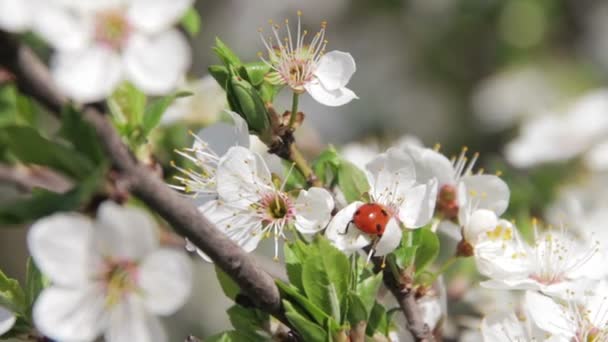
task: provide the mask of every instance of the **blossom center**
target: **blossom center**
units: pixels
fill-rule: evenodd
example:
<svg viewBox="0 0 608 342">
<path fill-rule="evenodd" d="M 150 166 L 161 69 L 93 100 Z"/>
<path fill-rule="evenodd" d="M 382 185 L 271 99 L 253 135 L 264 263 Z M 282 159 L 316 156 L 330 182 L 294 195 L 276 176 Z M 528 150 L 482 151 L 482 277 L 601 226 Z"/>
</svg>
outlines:
<svg viewBox="0 0 608 342">
<path fill-rule="evenodd" d="M 106 306 L 111 307 L 118 303 L 129 293 L 136 292 L 138 288 L 137 279 L 137 265 L 135 262 L 127 260 L 121 261 L 107 260 L 101 275 L 101 279 L 105 287 L 106 299 L 105 297 Z"/>
<path fill-rule="evenodd" d="M 295 213 L 295 209 L 293 204 L 291 200 L 285 193 L 281 192 L 273 192 L 269 193 L 262 197 L 261 204 L 265 214 L 265 217 L 263 221 L 270 222 L 278 220 L 283 220 L 287 221 L 293 217 Z"/>
<path fill-rule="evenodd" d="M 124 13 L 117 10 L 106 10 L 108 11 L 103 11 L 97 14 L 95 24 L 95 40 L 100 43 L 109 47 L 115 50 L 120 50 L 126 43 L 132 30 L 129 22 Z"/>
</svg>

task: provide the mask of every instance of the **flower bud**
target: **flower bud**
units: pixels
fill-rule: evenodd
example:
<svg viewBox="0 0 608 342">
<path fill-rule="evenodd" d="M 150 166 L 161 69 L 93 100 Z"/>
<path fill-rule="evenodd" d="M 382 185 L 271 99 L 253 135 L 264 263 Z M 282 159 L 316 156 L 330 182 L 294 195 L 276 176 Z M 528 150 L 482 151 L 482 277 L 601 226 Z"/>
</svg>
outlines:
<svg viewBox="0 0 608 342">
<path fill-rule="evenodd" d="M 228 101 L 232 110 L 238 113 L 247 123 L 250 131 L 254 132 L 259 136 L 261 140 L 266 142 L 271 133 L 269 114 L 259 93 L 251 84 L 240 77 L 233 74 L 230 79 L 229 84 L 226 90 L 227 91 Z"/>
</svg>

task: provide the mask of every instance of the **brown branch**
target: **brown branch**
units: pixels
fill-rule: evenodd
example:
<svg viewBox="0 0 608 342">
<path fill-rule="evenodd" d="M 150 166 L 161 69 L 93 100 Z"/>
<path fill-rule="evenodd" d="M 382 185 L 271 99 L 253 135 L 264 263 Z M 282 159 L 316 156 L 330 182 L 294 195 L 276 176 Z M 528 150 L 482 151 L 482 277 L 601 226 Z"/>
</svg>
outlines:
<svg viewBox="0 0 608 342">
<path fill-rule="evenodd" d="M 132 193 L 157 212 L 181 235 L 187 238 L 210 257 L 215 263 L 235 281 L 256 306 L 280 319 L 284 319 L 279 292 L 272 277 L 262 270 L 253 259 L 231 240 L 222 233 L 204 216 L 196 208 L 191 201 L 172 190 L 147 167 L 137 162 L 103 112 L 94 106 L 85 106 L 83 112 L 84 119 L 94 127 L 107 155 L 113 163 L 113 167 L 127 182 Z M 17 43 L 9 34 L 0 31 L 0 64 L 15 75 L 17 84 L 21 91 L 33 97 L 54 112 L 60 112 L 62 106 L 68 103 L 53 84 L 47 68 L 30 49 Z"/>
<path fill-rule="evenodd" d="M 435 340 L 429 327 L 424 321 L 419 307 L 415 297 L 415 291 L 406 285 L 405 282 L 397 279 L 391 270 L 390 264 L 383 269 L 383 283 L 391 292 L 396 299 L 401 309 L 405 316 L 408 325 L 408 329 L 414 337 L 415 341 L 424 342 L 431 342 Z M 374 260 L 377 269 L 381 267 L 382 262 L 379 257 Z"/>
<path fill-rule="evenodd" d="M 13 184 L 20 190 L 24 192 L 30 192 L 35 188 L 42 188 L 53 192 L 62 193 L 68 191 L 72 186 L 71 182 L 60 174 L 48 168 L 36 166 L 28 166 L 18 165 L 12 166 L 0 164 L 0 183 L 6 183 Z"/>
</svg>

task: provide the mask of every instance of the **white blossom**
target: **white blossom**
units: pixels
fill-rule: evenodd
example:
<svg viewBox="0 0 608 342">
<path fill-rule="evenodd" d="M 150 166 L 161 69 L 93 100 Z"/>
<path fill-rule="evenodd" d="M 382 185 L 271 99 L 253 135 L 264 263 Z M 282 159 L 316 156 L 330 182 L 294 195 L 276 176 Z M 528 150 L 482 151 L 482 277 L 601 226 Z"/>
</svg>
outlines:
<svg viewBox="0 0 608 342">
<path fill-rule="evenodd" d="M 513 312 L 498 312 L 485 316 L 481 324 L 481 332 L 484 342 L 534 342 L 547 341 L 556 342 L 560 341 L 567 342 L 560 338 L 549 334 L 540 329 L 526 317 L 519 317 Z"/>
<path fill-rule="evenodd" d="M 463 148 L 459 156 L 451 161 L 436 150 L 422 147 L 414 143 L 406 143 L 401 146 L 410 156 L 414 162 L 418 182 L 424 183 L 431 179 L 438 179 L 438 189 L 436 209 L 436 215 L 441 221 L 440 229 L 455 237 L 459 235 L 459 227 L 467 224 L 468 214 L 478 209 L 487 209 L 492 211 L 497 215 L 501 215 L 508 207 L 510 192 L 506 183 L 496 175 L 483 174 L 482 172 L 474 173 L 473 170 L 478 156 L 476 152 L 469 160 L 466 155 L 467 147 Z"/>
<path fill-rule="evenodd" d="M 529 245 L 522 240 L 514 226 L 505 220 L 500 220 L 493 231 L 487 231 L 482 240 L 475 245 L 475 259 L 479 272 L 491 279 L 481 283 L 482 286 L 498 289 L 522 289 L 535 290 L 555 296 L 563 296 L 566 290 L 573 287 L 585 285 L 586 279 L 593 278 L 594 270 L 586 267 L 598 249 L 597 242 L 589 244 L 582 243 L 573 238 L 565 230 L 557 231 L 550 230 L 538 233 L 534 222 L 535 232 L 534 241 Z"/>
<path fill-rule="evenodd" d="M 164 1 L 160 0 L 128 0 L 114 1 L 110 0 L 94 1 L 57 0 L 58 4 L 36 15 L 36 32 L 57 50 L 51 60 L 51 72 L 58 87 L 69 97 L 79 102 L 88 102 L 97 101 L 109 96 L 119 83 L 124 80 L 132 82 L 137 88 L 150 95 L 161 95 L 174 90 L 181 80 L 190 63 L 190 49 L 185 38 L 174 26 L 194 1 L 188 0 Z"/>
<path fill-rule="evenodd" d="M 437 195 L 437 179 L 430 179 L 424 184 L 416 183 L 416 173 L 412 159 L 404 152 L 397 148 L 392 148 L 381 154 L 366 165 L 366 174 L 370 187 L 369 192 L 370 202 L 382 205 L 387 211 L 390 218 L 381 237 L 368 235 L 352 224 L 353 216 L 363 202 L 355 201 L 339 211 L 332 219 L 326 231 L 326 235 L 337 248 L 347 253 L 351 253 L 364 247 L 374 242 L 374 254 L 381 256 L 391 252 L 399 245 L 402 235 L 401 226 L 410 229 L 418 228 L 427 224 L 431 220 L 435 206 L 435 199 Z"/>
<path fill-rule="evenodd" d="M 280 25 L 270 22 L 272 34 L 266 39 L 261 29 L 259 30 L 261 39 L 267 50 L 268 58 L 260 56 L 265 63 L 271 67 L 272 71 L 267 77 L 272 83 L 289 86 L 296 93 L 308 92 L 317 102 L 329 106 L 341 106 L 357 98 L 354 92 L 345 87 L 356 70 L 355 61 L 349 53 L 338 51 L 325 52 L 326 43 L 325 36 L 326 22 L 322 23 L 320 31 L 316 33 L 310 42 L 306 44 L 305 39 L 308 34 L 306 30 L 302 31 L 300 18 L 301 14 L 298 10 L 298 21 L 296 34 L 292 36 L 288 21 L 285 21 L 286 36 L 283 40 L 279 34 Z"/>
<path fill-rule="evenodd" d="M 14 325 L 16 321 L 16 318 L 14 314 L 10 311 L 1 306 L 0 307 L 0 336 L 1 336 L 11 330 L 11 329 Z"/>
<path fill-rule="evenodd" d="M 605 114 L 608 110 L 608 89 L 597 89 L 586 94 L 564 109 L 555 111 L 547 111 L 543 114 L 533 117 L 522 125 L 520 135 L 507 145 L 505 151 L 506 159 L 515 166 L 525 168 L 549 162 L 565 161 L 585 153 L 597 144 L 604 141 L 608 128 L 608 118 Z M 598 156 L 590 155 L 590 165 L 605 163 L 600 160 L 593 160 Z"/>
<path fill-rule="evenodd" d="M 566 300 L 559 300 L 531 291 L 526 291 L 525 300 L 527 309 L 536 325 L 547 332 L 556 336 L 556 340 L 563 341 L 586 342 L 590 341 L 599 342 L 608 340 L 608 285 L 603 281 L 591 285 L 580 291 L 569 291 Z"/>
<path fill-rule="evenodd" d="M 37 328 L 44 335 L 55 340 L 70 341 L 92 341 L 102 334 L 108 342 L 125 341 L 166 341 L 167 337 L 157 315 L 163 316 L 172 314 L 184 304 L 190 292 L 192 273 L 190 262 L 185 253 L 172 249 L 160 247 L 155 224 L 152 218 L 140 209 L 121 207 L 111 202 L 105 202 L 99 208 L 96 220 L 74 213 L 58 213 L 37 221 L 30 229 L 27 240 L 30 253 L 40 269 L 52 282 L 51 286 L 43 290 L 33 308 L 33 317 Z"/>
<path fill-rule="evenodd" d="M 286 230 L 292 228 L 303 234 L 308 235 L 316 233 L 325 227 L 329 221 L 334 204 L 331 194 L 326 189 L 314 187 L 307 190 L 301 189 L 298 195 L 294 198 L 284 190 L 285 180 L 281 186 L 277 186 L 274 182 L 263 158 L 258 154 L 240 146 L 231 147 L 219 161 L 216 174 L 217 192 L 217 200 L 210 201 L 198 208 L 229 237 L 237 243 L 247 252 L 253 251 L 264 237 L 273 237 L 275 242 L 275 258 L 278 258 L 278 245 L 280 239 L 286 239 Z"/>
</svg>

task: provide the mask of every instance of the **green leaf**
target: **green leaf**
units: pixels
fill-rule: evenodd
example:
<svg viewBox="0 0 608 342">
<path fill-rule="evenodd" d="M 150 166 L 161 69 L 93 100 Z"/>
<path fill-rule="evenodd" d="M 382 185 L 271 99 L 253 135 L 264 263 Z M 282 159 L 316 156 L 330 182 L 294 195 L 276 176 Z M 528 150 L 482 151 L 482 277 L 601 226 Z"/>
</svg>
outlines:
<svg viewBox="0 0 608 342">
<path fill-rule="evenodd" d="M 241 334 L 246 337 L 248 341 L 266 341 L 272 337 L 265 331 L 263 327 L 268 324 L 269 316 L 261 311 L 254 309 L 247 309 L 239 305 L 233 305 L 227 312 L 234 328 Z"/>
<path fill-rule="evenodd" d="M 212 65 L 208 67 L 208 70 L 212 76 L 225 91 L 227 87 L 227 83 L 230 77 L 228 70 L 225 66 L 221 65 Z"/>
<path fill-rule="evenodd" d="M 217 36 L 215 40 L 216 44 L 213 49 L 216 54 L 224 64 L 227 67 L 233 66 L 234 67 L 238 67 L 242 64 L 240 60 L 236 54 Z"/>
<path fill-rule="evenodd" d="M 47 166 L 77 179 L 82 179 L 89 175 L 94 169 L 93 163 L 78 153 L 72 148 L 59 144 L 43 137 L 34 128 L 23 126 L 9 126 L 0 128 L 0 144 L 5 144 L 13 155 L 22 162 Z"/>
<path fill-rule="evenodd" d="M 96 133 L 93 127 L 83 120 L 82 115 L 71 106 L 66 106 L 62 112 L 62 124 L 60 132 L 61 136 L 71 142 L 72 146 L 79 152 L 96 164 L 104 160 L 103 152 Z"/>
<path fill-rule="evenodd" d="M 402 269 L 405 269 L 409 267 L 413 264 L 415 259 L 418 246 L 404 246 L 402 245 L 393 252 L 397 266 Z"/>
<path fill-rule="evenodd" d="M 357 286 L 357 293 L 367 313 L 370 313 L 374 305 L 378 291 L 382 283 L 382 272 L 379 273 L 367 278 L 360 282 Z"/>
<path fill-rule="evenodd" d="M 221 287 L 223 291 L 226 296 L 234 301 L 236 297 L 240 292 L 240 288 L 237 283 L 232 280 L 226 273 L 222 271 L 219 267 L 215 266 L 216 275 Z"/>
<path fill-rule="evenodd" d="M 177 92 L 177 93 L 165 96 L 161 98 L 155 100 L 146 107 L 145 112 L 141 126 L 143 131 L 143 137 L 147 136 L 151 131 L 151 130 L 157 126 L 166 110 L 177 98 L 190 96 L 193 94 L 190 92 Z"/>
<path fill-rule="evenodd" d="M 429 228 L 425 227 L 413 231 L 413 245 L 417 246 L 415 261 L 415 266 L 416 274 L 418 274 L 431 264 L 439 254 L 440 243 L 436 234 L 432 232 Z"/>
<path fill-rule="evenodd" d="M 134 85 L 129 82 L 123 82 L 113 93 L 108 100 L 108 106 L 116 122 L 123 124 L 133 129 L 138 126 L 139 126 L 142 121 L 146 104 L 146 98 L 145 94 L 138 90 Z"/>
<path fill-rule="evenodd" d="M 328 185 L 332 183 L 341 164 L 341 159 L 334 147 L 330 147 L 322 152 L 321 153 L 312 164 L 312 168 L 314 172 L 317 177 L 323 184 Z"/>
<path fill-rule="evenodd" d="M 95 193 L 104 180 L 104 174 L 107 168 L 103 166 L 91 172 L 88 178 L 83 180 L 73 189 L 65 193 L 56 193 L 40 189 L 33 192 L 31 197 L 10 202 L 4 202 L 0 207 L 0 224 L 12 225 L 25 223 L 42 217 L 47 216 L 58 211 L 71 211 L 77 209 L 84 203 L 88 202 Z"/>
<path fill-rule="evenodd" d="M 317 323 L 321 324 L 330 316 L 322 310 L 303 295 L 294 287 L 279 280 L 276 280 L 276 283 L 281 293 L 281 297 L 287 299 L 291 302 L 298 305 L 300 307 L 316 321 Z"/>
<path fill-rule="evenodd" d="M 357 324 L 362 321 L 367 321 L 372 308 L 367 309 L 361 298 L 356 294 L 352 292 L 349 292 L 348 299 L 348 310 L 346 316 L 346 318 L 351 325 L 351 326 L 355 326 Z"/>
<path fill-rule="evenodd" d="M 302 284 L 307 297 L 315 304 L 331 315 L 336 321 L 340 321 L 340 303 L 342 303 L 348 290 L 348 283 L 350 268 L 350 264 L 347 257 L 341 252 L 334 247 L 330 245 L 328 241 L 323 238 L 318 238 L 314 241 L 319 247 L 320 254 L 310 257 L 303 262 L 302 273 Z"/>
<path fill-rule="evenodd" d="M 31 321 L 31 310 L 33 305 L 41 291 L 51 283 L 41 272 L 36 265 L 32 258 L 30 257 L 27 262 L 26 273 L 25 297 L 25 301 L 27 309 L 27 316 Z"/>
<path fill-rule="evenodd" d="M 325 341 L 328 336 L 324 329 L 320 326 L 315 323 L 310 321 L 303 316 L 299 314 L 293 306 L 287 301 L 283 299 L 283 304 L 285 308 L 286 312 L 286 316 L 289 322 L 293 325 L 304 341 Z"/>
<path fill-rule="evenodd" d="M 368 323 L 366 331 L 367 335 L 373 336 L 375 332 L 379 332 L 386 336 L 388 333 L 389 323 L 387 319 L 386 310 L 382 305 L 376 302 L 369 316 Z"/>
<path fill-rule="evenodd" d="M 342 161 L 338 170 L 338 185 L 344 195 L 347 202 L 350 203 L 361 199 L 365 193 L 369 192 L 369 185 L 365 174 L 357 167 L 353 164 L 347 161 Z"/>
<path fill-rule="evenodd" d="M 195 8 L 191 7 L 185 13 L 180 20 L 180 24 L 191 37 L 196 36 L 200 31 L 201 24 L 201 20 L 200 16 L 198 12 Z"/>
<path fill-rule="evenodd" d="M 284 244 L 284 253 L 285 257 L 286 269 L 289 281 L 301 291 L 304 291 L 302 283 L 302 264 L 307 257 L 302 247 L 303 243 L 299 240 L 297 240 L 292 243 L 288 243 Z"/>
<path fill-rule="evenodd" d="M 0 305 L 13 312 L 20 315 L 24 316 L 26 309 L 26 298 L 24 293 L 18 281 L 14 279 L 8 277 L 0 270 Z"/>
</svg>

